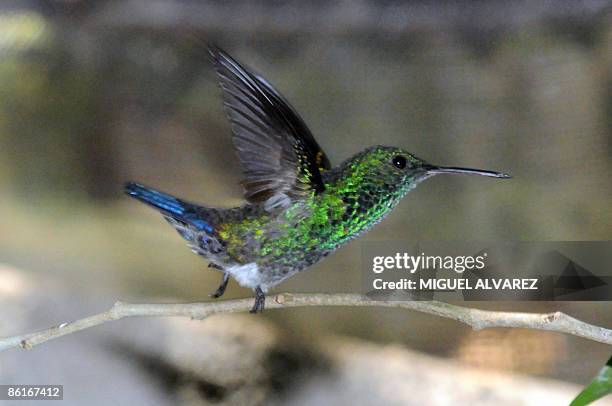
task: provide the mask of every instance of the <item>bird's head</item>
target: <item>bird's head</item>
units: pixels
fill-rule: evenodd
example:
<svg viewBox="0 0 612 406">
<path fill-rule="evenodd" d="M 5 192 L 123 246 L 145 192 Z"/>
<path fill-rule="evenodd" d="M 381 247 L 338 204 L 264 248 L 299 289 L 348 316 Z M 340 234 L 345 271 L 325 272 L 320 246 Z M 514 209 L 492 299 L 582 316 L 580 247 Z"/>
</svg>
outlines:
<svg viewBox="0 0 612 406">
<path fill-rule="evenodd" d="M 360 178 L 374 188 L 381 189 L 390 194 L 398 196 L 402 195 L 427 178 L 440 174 L 471 174 L 504 179 L 512 177 L 503 173 L 484 170 L 433 165 L 400 148 L 383 146 L 376 146 L 367 149 L 355 156 L 345 163 L 345 169 L 352 173 L 352 177 Z"/>
</svg>

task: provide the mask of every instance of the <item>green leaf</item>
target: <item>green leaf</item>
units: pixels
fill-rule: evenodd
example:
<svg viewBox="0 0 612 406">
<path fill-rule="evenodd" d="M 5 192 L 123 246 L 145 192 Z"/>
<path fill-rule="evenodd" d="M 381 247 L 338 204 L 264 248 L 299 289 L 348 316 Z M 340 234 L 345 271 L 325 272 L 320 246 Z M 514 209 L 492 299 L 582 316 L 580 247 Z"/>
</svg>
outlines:
<svg viewBox="0 0 612 406">
<path fill-rule="evenodd" d="M 608 394 L 612 393 L 612 356 L 606 364 L 594 378 L 589 385 L 582 390 L 575 399 L 571 402 L 570 406 L 582 406 L 590 404 L 596 400 L 605 396 Z"/>
</svg>

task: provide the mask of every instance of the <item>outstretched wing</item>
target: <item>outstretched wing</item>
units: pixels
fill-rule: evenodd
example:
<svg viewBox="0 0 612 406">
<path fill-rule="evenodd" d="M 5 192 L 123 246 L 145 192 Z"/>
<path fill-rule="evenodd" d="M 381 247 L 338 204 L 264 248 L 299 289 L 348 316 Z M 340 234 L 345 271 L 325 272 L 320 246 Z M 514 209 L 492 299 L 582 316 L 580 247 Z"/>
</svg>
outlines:
<svg viewBox="0 0 612 406">
<path fill-rule="evenodd" d="M 229 118 L 232 124 L 233 140 L 244 174 L 245 198 L 251 202 L 265 202 L 267 209 L 288 205 L 291 201 L 302 198 L 311 192 L 320 193 L 324 187 L 321 177 L 322 171 L 331 168 L 330 162 L 297 112 L 277 90 L 263 78 L 244 67 L 219 48 L 210 45 L 209 50 L 213 60 L 224 96 L 224 103 Z"/>
</svg>

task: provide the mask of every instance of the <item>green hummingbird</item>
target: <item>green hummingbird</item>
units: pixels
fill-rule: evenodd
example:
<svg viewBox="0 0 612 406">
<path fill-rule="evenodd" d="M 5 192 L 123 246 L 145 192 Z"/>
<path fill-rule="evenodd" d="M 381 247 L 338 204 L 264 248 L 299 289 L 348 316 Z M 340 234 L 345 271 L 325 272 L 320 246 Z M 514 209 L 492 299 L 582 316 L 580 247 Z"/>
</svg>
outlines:
<svg viewBox="0 0 612 406">
<path fill-rule="evenodd" d="M 222 282 L 212 297 L 222 297 L 231 275 L 240 285 L 254 290 L 256 298 L 251 313 L 263 311 L 266 291 L 293 275 L 309 267 L 380 222 L 400 201 L 411 190 L 424 180 L 439 174 L 472 174 L 504 179 L 511 177 L 507 174 L 483 170 L 432 165 L 401 148 L 385 146 L 369 147 L 334 168 L 298 113 L 268 81 L 253 71 L 243 66 L 219 48 L 210 45 L 209 52 L 217 72 L 227 114 L 232 126 L 233 142 L 244 176 L 243 182 L 246 204 L 235 208 L 214 208 L 195 204 L 133 182 L 126 184 L 125 190 L 127 194 L 157 209 L 188 243 L 193 252 L 207 259 L 210 266 L 223 272 Z"/>
</svg>

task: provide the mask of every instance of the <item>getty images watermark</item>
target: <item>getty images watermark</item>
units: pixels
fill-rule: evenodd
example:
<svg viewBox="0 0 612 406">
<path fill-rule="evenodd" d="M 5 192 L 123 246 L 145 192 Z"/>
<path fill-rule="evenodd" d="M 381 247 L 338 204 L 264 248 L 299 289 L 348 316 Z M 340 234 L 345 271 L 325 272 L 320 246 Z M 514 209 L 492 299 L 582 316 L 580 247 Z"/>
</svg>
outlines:
<svg viewBox="0 0 612 406">
<path fill-rule="evenodd" d="M 380 273 L 386 270 L 393 269 L 405 270 L 414 273 L 420 269 L 441 269 L 452 270 L 458 273 L 462 273 L 467 269 L 484 269 L 487 252 L 477 256 L 447 256 L 443 257 L 439 255 L 425 255 L 425 253 L 415 256 L 405 253 L 397 253 L 393 256 L 374 256 L 372 270 L 376 273 Z"/>
<path fill-rule="evenodd" d="M 479 278 L 474 281 L 466 278 L 439 278 L 424 276 L 415 279 L 401 278 L 389 281 L 379 278 L 373 280 L 372 287 L 376 290 L 416 290 L 420 291 L 451 290 L 473 290 L 512 289 L 537 290 L 538 278 Z M 452 271 L 458 274 L 462 274 L 466 271 L 479 271 L 485 269 L 485 261 L 488 255 L 485 251 L 482 255 L 472 256 L 459 255 L 455 256 L 427 255 L 423 253 L 415 256 L 404 252 L 397 253 L 393 256 L 375 256 L 372 261 L 372 271 L 377 274 L 387 271 L 403 271 L 413 274 L 419 271 L 435 270 Z"/>
<path fill-rule="evenodd" d="M 610 270 L 612 243 L 606 241 L 600 242 L 515 242 L 493 243 L 471 242 L 430 242 L 387 241 L 383 242 L 366 242 L 362 244 L 362 281 L 363 293 L 373 300 L 430 300 L 434 299 L 487 300 L 612 300 L 612 278 L 607 274 Z"/>
</svg>

